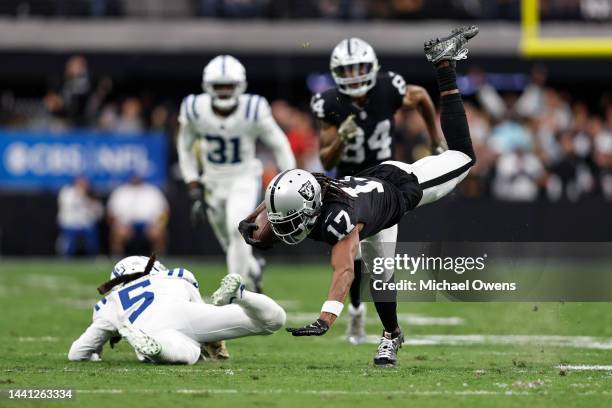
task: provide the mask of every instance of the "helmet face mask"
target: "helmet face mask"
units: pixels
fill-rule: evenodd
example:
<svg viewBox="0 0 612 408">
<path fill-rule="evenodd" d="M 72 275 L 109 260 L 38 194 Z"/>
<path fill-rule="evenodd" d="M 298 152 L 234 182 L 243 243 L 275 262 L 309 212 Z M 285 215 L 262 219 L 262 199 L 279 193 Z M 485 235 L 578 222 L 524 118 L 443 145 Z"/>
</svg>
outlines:
<svg viewBox="0 0 612 408">
<path fill-rule="evenodd" d="M 218 109 L 223 110 L 229 110 L 234 108 L 238 103 L 238 97 L 245 92 L 247 87 L 246 76 L 246 72 L 243 65 L 235 58 L 229 55 L 220 55 L 211 60 L 204 69 L 202 86 L 204 91 L 211 96 L 213 106 Z"/>
<path fill-rule="evenodd" d="M 340 92 L 352 97 L 359 97 L 364 95 L 375 86 L 377 73 L 380 67 L 375 53 L 372 47 L 364 41 L 358 38 L 350 38 L 342 41 L 335 47 L 332 53 L 330 63 L 330 69 L 334 80 Z"/>
<path fill-rule="evenodd" d="M 297 169 L 284 172 L 278 175 L 271 181 L 266 190 L 266 204 L 268 217 L 273 231 L 277 237 L 287 244 L 294 245 L 302 241 L 309 235 L 317 220 L 322 205 L 321 198 L 321 187 L 312 174 L 304 170 Z"/>
<path fill-rule="evenodd" d="M 306 238 L 312 229 L 318 217 L 318 211 L 308 211 L 308 209 L 304 209 L 301 211 L 296 211 L 290 215 L 284 216 L 278 213 L 268 213 L 268 218 L 271 224 L 272 229 L 277 237 L 278 237 L 284 242 L 290 245 L 294 245 L 297 244 Z"/>
</svg>

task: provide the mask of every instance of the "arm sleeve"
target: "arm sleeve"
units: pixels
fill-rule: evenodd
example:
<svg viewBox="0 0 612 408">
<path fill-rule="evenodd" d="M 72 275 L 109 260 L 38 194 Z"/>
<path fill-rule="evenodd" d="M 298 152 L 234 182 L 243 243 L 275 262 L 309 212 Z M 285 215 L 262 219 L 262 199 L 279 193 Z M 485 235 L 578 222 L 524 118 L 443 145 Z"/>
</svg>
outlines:
<svg viewBox="0 0 612 408">
<path fill-rule="evenodd" d="M 193 182 L 199 180 L 198 161 L 193 147 L 196 140 L 196 136 L 190 123 L 190 118 L 187 109 L 187 104 L 189 97 L 182 102 L 179 117 L 179 121 L 180 125 L 177 140 L 177 149 L 179 161 L 179 165 L 184 182 L 187 183 Z"/>
<path fill-rule="evenodd" d="M 74 341 L 68 353 L 68 359 L 71 361 L 95 361 L 101 354 L 103 346 L 112 336 L 115 331 L 113 326 L 108 322 L 102 319 L 96 319 L 77 340 Z"/>
<path fill-rule="evenodd" d="M 282 171 L 296 168 L 296 161 L 287 138 L 285 134 L 278 125 L 272 115 L 270 107 L 265 98 L 261 97 L 261 102 L 257 108 L 256 117 L 259 117 L 259 127 L 261 131 L 260 137 L 263 143 L 273 151 L 278 168 Z"/>
</svg>

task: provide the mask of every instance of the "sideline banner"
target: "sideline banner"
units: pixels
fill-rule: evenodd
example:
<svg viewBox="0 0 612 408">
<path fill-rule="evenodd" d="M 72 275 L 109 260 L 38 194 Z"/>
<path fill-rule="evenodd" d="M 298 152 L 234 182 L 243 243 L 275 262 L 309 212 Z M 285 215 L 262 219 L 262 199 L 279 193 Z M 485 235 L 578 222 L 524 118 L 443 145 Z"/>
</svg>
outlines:
<svg viewBox="0 0 612 408">
<path fill-rule="evenodd" d="M 81 130 L 58 133 L 25 131 L 0 130 L 0 190 L 27 191 L 57 190 L 80 175 L 86 176 L 90 181 L 94 190 L 107 191 L 126 180 L 132 175 L 137 174 L 150 183 L 163 187 L 167 176 L 167 141 L 164 133 L 156 132 L 126 135 L 109 132 L 100 132 Z"/>
</svg>

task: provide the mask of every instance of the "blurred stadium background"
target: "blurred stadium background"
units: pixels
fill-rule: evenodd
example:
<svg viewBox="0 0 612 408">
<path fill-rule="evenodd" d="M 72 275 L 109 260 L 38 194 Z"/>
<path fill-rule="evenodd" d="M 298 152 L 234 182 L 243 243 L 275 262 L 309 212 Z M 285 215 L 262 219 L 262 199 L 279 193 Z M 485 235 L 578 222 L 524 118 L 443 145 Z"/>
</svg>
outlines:
<svg viewBox="0 0 612 408">
<path fill-rule="evenodd" d="M 275 118 L 288 135 L 300 167 L 319 171 L 317 132 L 309 112 L 310 95 L 333 85 L 328 69 L 328 57 L 334 45 L 345 36 L 359 36 L 373 44 L 383 68 L 402 73 L 408 82 L 423 85 L 438 100 L 432 70 L 422 55 L 422 42 L 460 23 L 477 22 L 482 32 L 470 48 L 470 59 L 459 67 L 460 81 L 479 162 L 455 195 L 404 219 L 399 238 L 406 241 L 462 240 L 488 241 L 612 241 L 612 42 L 612 0 L 170 0 L 1 0 L 0 9 L 0 255 L 49 255 L 66 252 L 86 253 L 107 254 L 111 251 L 109 225 L 114 214 L 108 197 L 117 186 L 136 176 L 160 188 L 168 204 L 158 197 L 134 202 L 135 207 L 158 199 L 159 228 L 151 245 L 171 255 L 221 255 L 221 250 L 208 226 L 194 228 L 189 222 L 189 200 L 180 177 L 174 148 L 179 104 L 185 95 L 200 92 L 201 70 L 208 60 L 218 53 L 232 53 L 246 65 L 250 92 L 262 94 L 271 102 Z M 98 219 L 91 240 L 69 250 L 58 239 L 62 233 L 58 195 L 62 187 L 70 184 L 80 175 L 89 179 L 92 217 Z M 405 111 L 397 115 L 396 157 L 409 162 L 429 153 L 424 125 L 416 112 Z M 271 155 L 262 149 L 267 181 L 276 173 Z M 306 257 L 312 247 L 305 246 L 289 253 Z M 127 251 L 143 250 L 135 243 Z M 452 219 L 445 209 L 454 207 Z"/>
</svg>

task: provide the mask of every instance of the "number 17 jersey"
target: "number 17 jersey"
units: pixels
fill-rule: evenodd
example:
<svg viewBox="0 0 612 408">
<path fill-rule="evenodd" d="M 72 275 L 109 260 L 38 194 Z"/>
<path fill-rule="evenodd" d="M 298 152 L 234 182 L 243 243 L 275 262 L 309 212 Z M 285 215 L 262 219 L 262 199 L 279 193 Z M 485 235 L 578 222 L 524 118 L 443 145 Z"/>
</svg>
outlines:
<svg viewBox="0 0 612 408">
<path fill-rule="evenodd" d="M 367 169 L 356 176 L 347 176 L 339 181 L 341 188 L 345 193 L 345 197 L 334 197 L 324 196 L 321 212 L 309 236 L 313 240 L 326 242 L 332 246 L 345 237 L 359 224 L 364 224 L 358 238 L 362 240 L 398 223 L 405 213 L 417 206 L 422 197 L 422 190 L 416 177 L 394 165 L 383 164 Z"/>
<path fill-rule="evenodd" d="M 378 74 L 376 84 L 367 94 L 367 103 L 363 106 L 359 106 L 354 103 L 351 98 L 341 93 L 335 87 L 322 93 L 315 94 L 311 101 L 311 110 L 314 117 L 337 127 L 350 115 L 354 115 L 355 122 L 358 127 L 358 132 L 354 140 L 350 143 L 345 144 L 340 161 L 337 166 L 337 178 L 354 175 L 366 169 L 391 159 L 393 155 L 393 148 L 394 116 L 397 110 L 401 108 L 406 90 L 406 83 L 401 75 L 391 72 L 383 72 Z"/>
</svg>

